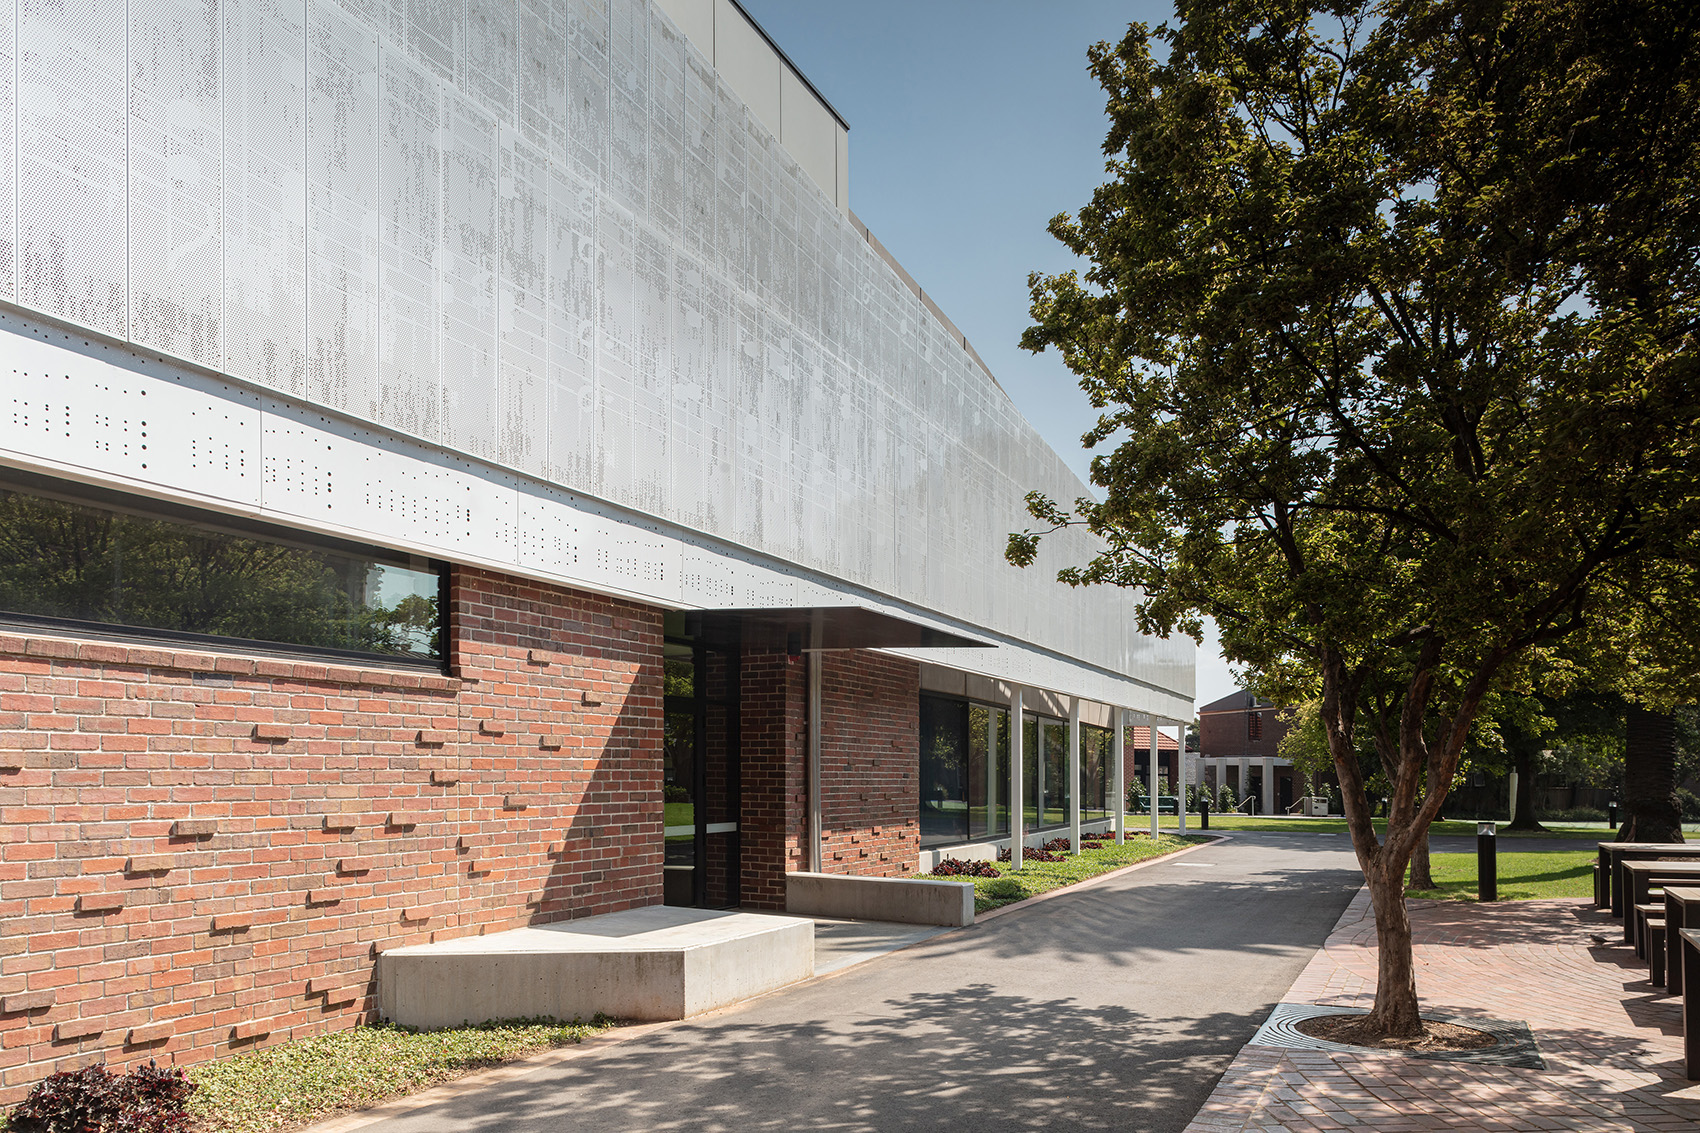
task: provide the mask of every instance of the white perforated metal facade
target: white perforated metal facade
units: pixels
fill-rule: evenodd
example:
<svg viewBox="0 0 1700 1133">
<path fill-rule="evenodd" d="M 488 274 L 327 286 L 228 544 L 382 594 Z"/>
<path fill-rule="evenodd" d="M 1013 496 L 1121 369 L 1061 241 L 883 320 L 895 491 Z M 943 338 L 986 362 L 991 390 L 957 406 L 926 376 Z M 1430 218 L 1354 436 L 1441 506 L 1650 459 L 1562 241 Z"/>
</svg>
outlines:
<svg viewBox="0 0 1700 1133">
<path fill-rule="evenodd" d="M 1082 538 L 1053 538 L 1039 567 L 1021 573 L 1002 562 L 1004 535 L 1027 524 L 1021 500 L 1033 488 L 1070 500 L 1083 488 L 964 350 L 670 20 L 647 0 L 406 0 L 129 0 L 21 0 L 0 10 L 0 299 L 139 348 L 116 372 L 153 365 L 167 387 L 197 390 L 219 408 L 149 410 L 150 427 L 174 438 L 142 468 L 129 422 L 143 419 L 90 363 L 102 345 L 52 344 L 25 318 L 7 325 L 75 361 L 6 367 L 5 459 L 168 494 L 216 495 L 230 506 L 596 585 L 677 605 L 718 605 L 744 572 L 886 601 L 1034 648 L 995 667 L 1035 666 L 1051 688 L 1133 679 L 1161 690 L 1170 716 L 1190 711 L 1192 646 L 1138 636 L 1127 594 L 1060 588 L 1048 566 L 1086 556 Z M 38 428 L 41 413 L 75 417 L 75 438 Z M 572 526 L 601 509 L 610 528 L 587 541 Z M 147 358 L 175 359 L 236 380 L 237 386 Z M 207 471 L 229 459 L 242 468 L 209 487 Z M 344 464 L 382 466 L 388 479 L 352 474 Z"/>
</svg>

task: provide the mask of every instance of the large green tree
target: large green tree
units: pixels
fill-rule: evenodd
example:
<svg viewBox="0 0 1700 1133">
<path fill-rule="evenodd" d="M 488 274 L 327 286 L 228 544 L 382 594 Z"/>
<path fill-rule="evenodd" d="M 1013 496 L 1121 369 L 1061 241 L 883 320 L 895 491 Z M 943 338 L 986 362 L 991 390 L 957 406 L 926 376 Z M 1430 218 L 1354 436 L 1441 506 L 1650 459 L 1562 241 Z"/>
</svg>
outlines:
<svg viewBox="0 0 1700 1133">
<path fill-rule="evenodd" d="M 1391 0 L 1377 4 L 1258 0 L 1179 0 L 1176 23 L 1091 49 L 1091 70 L 1107 91 L 1109 180 L 1077 214 L 1053 219 L 1051 232 L 1090 265 L 1083 272 L 1034 277 L 1030 350 L 1057 349 L 1103 415 L 1085 443 L 1115 442 L 1092 462 L 1102 501 L 1028 498 L 1040 529 L 1011 536 L 1010 560 L 1030 564 L 1046 529 L 1081 522 L 1105 540 L 1099 557 L 1060 572 L 1064 581 L 1140 587 L 1143 632 L 1197 631 L 1203 614 L 1217 620 L 1226 654 L 1252 667 L 1264 692 L 1292 701 L 1317 694 L 1356 852 L 1376 911 L 1380 977 L 1369 1029 L 1407 1036 L 1421 1029 L 1402 877 L 1443 800 L 1485 696 L 1526 686 L 1549 649 L 1597 616 L 1600 580 L 1620 563 L 1674 556 L 1673 534 L 1695 529 L 1695 347 L 1700 221 L 1695 5 L 1649 2 Z M 1364 807 L 1358 729 L 1367 691 L 1394 689 L 1388 826 L 1379 838 Z"/>
</svg>

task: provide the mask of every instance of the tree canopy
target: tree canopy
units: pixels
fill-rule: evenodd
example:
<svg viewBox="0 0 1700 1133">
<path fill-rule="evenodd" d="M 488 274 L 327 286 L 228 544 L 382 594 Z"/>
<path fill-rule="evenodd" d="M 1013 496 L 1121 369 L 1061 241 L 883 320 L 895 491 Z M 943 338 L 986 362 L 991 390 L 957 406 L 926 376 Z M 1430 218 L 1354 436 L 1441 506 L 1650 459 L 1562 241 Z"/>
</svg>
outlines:
<svg viewBox="0 0 1700 1133">
<path fill-rule="evenodd" d="M 1697 523 L 1695 334 L 1700 321 L 1700 114 L 1694 5 L 1656 2 L 1397 0 L 1371 4 L 1262 0 L 1180 0 L 1175 23 L 1090 49 L 1091 70 L 1107 92 L 1109 180 L 1077 214 L 1055 217 L 1049 230 L 1089 266 L 1033 280 L 1029 350 L 1057 349 L 1102 415 L 1085 444 L 1114 443 L 1091 467 L 1102 501 L 1028 498 L 1042 529 L 1011 535 L 1009 559 L 1026 566 L 1047 529 L 1079 522 L 1105 540 L 1100 556 L 1060 572 L 1064 581 L 1139 587 L 1142 632 L 1196 631 L 1204 614 L 1217 620 L 1226 654 L 1254 668 L 1262 691 L 1292 702 L 1316 697 L 1381 933 L 1381 977 L 1371 1027 L 1409 1035 L 1419 1026 L 1401 879 L 1441 804 L 1485 696 L 1529 688 L 1561 641 L 1598 631 L 1609 593 L 1644 589 L 1638 575 L 1683 587 Z M 1391 696 L 1390 824 L 1379 838 L 1364 812 L 1358 729 L 1367 703 Z M 1647 620 L 1634 628 L 1645 647 L 1662 634 Z"/>
</svg>

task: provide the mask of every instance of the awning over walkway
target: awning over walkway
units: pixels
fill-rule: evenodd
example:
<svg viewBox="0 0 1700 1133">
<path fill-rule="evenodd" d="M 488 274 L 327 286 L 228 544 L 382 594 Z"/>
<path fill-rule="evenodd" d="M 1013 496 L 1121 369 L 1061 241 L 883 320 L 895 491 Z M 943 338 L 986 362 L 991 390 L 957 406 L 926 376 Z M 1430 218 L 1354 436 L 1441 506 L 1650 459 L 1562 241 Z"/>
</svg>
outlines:
<svg viewBox="0 0 1700 1133">
<path fill-rule="evenodd" d="M 808 650 L 836 650 L 882 648 L 994 648 L 993 643 L 946 632 L 924 624 L 861 606 L 844 606 L 710 610 L 687 612 L 686 624 L 691 634 L 710 644 L 729 644 L 738 640 L 749 650 L 796 653 Z"/>
</svg>

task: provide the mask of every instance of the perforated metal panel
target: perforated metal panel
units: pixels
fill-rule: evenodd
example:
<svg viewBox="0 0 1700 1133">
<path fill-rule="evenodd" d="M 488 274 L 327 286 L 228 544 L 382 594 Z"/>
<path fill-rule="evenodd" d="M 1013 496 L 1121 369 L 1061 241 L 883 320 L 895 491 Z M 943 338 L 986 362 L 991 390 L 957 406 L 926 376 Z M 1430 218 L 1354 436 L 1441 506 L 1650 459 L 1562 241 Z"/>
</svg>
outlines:
<svg viewBox="0 0 1700 1133">
<path fill-rule="evenodd" d="M 305 4 L 292 0 L 227 0 L 224 6 L 224 67 L 222 228 L 224 372 L 298 396 L 305 391 L 306 355 L 306 57 Z"/>
<path fill-rule="evenodd" d="M 250 507 L 260 501 L 260 396 L 190 372 L 122 353 L 123 366 L 112 364 L 115 347 L 68 332 L 50 330 L 12 315 L 0 314 L 4 390 L 0 397 L 0 450 L 73 469 L 99 473 L 118 482 L 167 484 L 188 492 Z"/>
<path fill-rule="evenodd" d="M 1034 488 L 1071 500 L 1082 487 L 759 118 L 651 0 L 135 0 L 17 0 L 0 14 L 0 298 L 226 372 L 291 398 L 307 416 L 268 435 L 280 516 L 403 537 L 417 517 L 433 547 L 473 556 L 513 535 L 520 484 L 546 478 L 604 523 L 631 526 L 631 512 L 700 533 L 699 564 L 684 550 L 656 594 L 744 594 L 801 592 L 774 563 L 917 607 L 1176 689 L 1190 689 L 1190 646 L 1134 637 L 1131 594 L 1058 587 L 1054 567 L 1090 556 L 1091 538 L 1076 532 L 1048 539 L 1036 568 L 1016 572 L 1001 560 L 1004 535 L 1027 524 L 1021 497 Z M 504 502 L 481 498 L 474 518 L 451 513 L 465 475 L 488 488 L 502 476 L 429 458 L 390 493 L 366 450 L 391 451 L 400 434 L 494 462 L 514 477 Z M 325 433 L 335 460 L 314 456 L 312 405 L 387 428 Z M 587 584 L 628 593 L 624 564 L 650 561 L 636 550 L 595 567 Z M 375 485 L 324 509 L 323 489 L 338 477 Z M 1068 672 L 1066 661 L 1041 660 L 1028 676 Z"/>
<path fill-rule="evenodd" d="M 309 0 L 308 40 L 307 145 L 308 234 L 306 272 L 307 395 L 312 401 L 373 420 L 378 419 L 377 383 L 378 261 L 378 123 L 380 107 L 376 32 L 346 16 L 330 0 Z"/>
<path fill-rule="evenodd" d="M 97 0 L 19 0 L 17 5 L 18 301 L 30 308 L 122 338 L 128 330 L 125 241 L 117 236 L 126 231 L 126 7 Z"/>
<path fill-rule="evenodd" d="M 16 27 L 14 2 L 12 11 L 0 18 L 0 298 L 11 300 L 15 298 L 16 215 L 15 200 L 17 186 L 16 75 Z"/>
<path fill-rule="evenodd" d="M 129 226 L 129 335 L 132 340 L 213 368 L 222 361 L 222 231 L 223 35 L 217 0 L 129 0 L 128 222 Z"/>
</svg>

